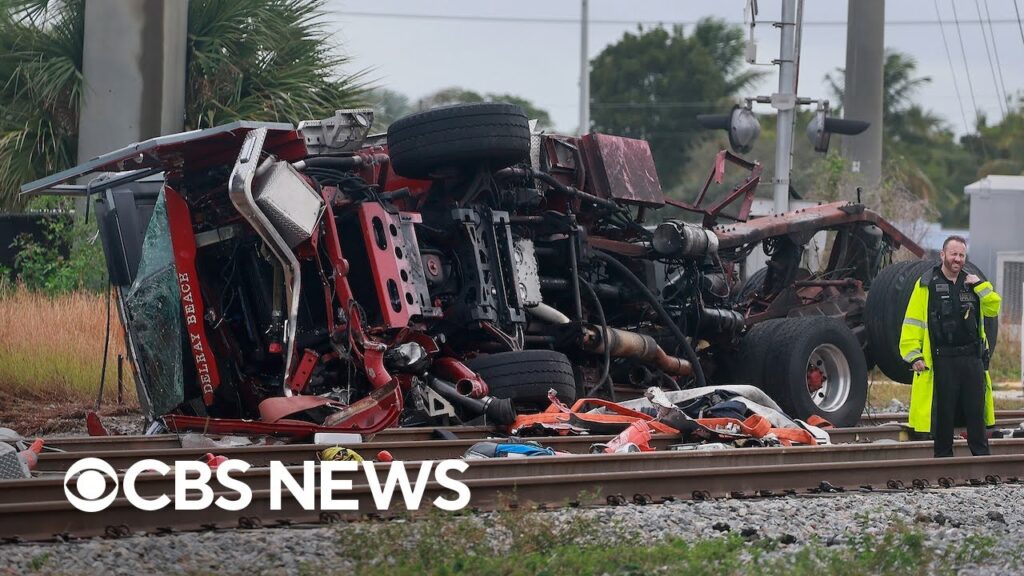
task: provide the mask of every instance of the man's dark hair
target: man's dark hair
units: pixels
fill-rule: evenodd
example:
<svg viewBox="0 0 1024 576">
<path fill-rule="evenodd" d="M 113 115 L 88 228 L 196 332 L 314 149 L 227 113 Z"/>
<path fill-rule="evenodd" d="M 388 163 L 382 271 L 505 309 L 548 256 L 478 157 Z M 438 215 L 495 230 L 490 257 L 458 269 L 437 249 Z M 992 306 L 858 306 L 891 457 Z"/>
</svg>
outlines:
<svg viewBox="0 0 1024 576">
<path fill-rule="evenodd" d="M 967 240 L 963 236 L 955 235 L 949 235 L 944 241 L 942 247 L 942 251 L 945 251 L 946 247 L 950 242 L 955 241 L 962 243 L 966 248 L 967 244 Z"/>
</svg>

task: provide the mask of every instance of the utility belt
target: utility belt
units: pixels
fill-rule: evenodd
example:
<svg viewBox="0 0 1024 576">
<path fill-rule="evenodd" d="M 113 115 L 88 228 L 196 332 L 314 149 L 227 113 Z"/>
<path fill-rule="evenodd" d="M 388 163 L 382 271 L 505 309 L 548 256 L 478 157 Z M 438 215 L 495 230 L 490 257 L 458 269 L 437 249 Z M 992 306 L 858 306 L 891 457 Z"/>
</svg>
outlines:
<svg viewBox="0 0 1024 576">
<path fill-rule="evenodd" d="M 983 343 L 979 340 L 978 342 L 957 346 L 934 346 L 933 355 L 939 357 L 948 357 L 967 356 L 982 357 L 984 354 L 984 348 Z"/>
<path fill-rule="evenodd" d="M 991 355 L 991 351 L 984 345 L 982 341 L 977 341 L 979 342 L 960 346 L 938 346 L 933 348 L 933 357 L 973 357 L 980 358 L 985 371 L 989 370 Z"/>
</svg>

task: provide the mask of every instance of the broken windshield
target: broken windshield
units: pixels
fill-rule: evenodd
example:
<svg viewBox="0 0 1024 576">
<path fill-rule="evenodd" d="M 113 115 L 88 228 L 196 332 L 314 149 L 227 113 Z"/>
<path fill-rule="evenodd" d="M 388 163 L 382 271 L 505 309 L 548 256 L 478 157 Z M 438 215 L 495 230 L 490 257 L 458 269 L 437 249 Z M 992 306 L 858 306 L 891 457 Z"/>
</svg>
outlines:
<svg viewBox="0 0 1024 576">
<path fill-rule="evenodd" d="M 181 311 L 173 252 L 167 218 L 164 193 L 161 191 L 145 235 L 138 274 L 125 299 L 128 327 L 133 335 L 138 355 L 138 366 L 141 373 L 152 416 L 168 413 L 183 401 L 183 386 L 181 336 Z"/>
</svg>

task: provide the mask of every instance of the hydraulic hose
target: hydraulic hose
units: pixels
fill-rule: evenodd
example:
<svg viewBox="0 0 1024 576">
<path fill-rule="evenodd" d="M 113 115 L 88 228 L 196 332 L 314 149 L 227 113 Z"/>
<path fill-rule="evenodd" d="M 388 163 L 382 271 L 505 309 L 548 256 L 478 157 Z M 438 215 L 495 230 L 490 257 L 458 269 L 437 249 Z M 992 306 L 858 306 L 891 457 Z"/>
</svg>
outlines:
<svg viewBox="0 0 1024 576">
<path fill-rule="evenodd" d="M 698 358 L 693 348 L 682 332 L 658 300 L 657 296 L 627 267 L 609 254 L 597 250 L 593 250 L 594 257 L 614 269 L 637 289 L 651 305 L 662 319 L 682 347 L 685 355 L 692 365 L 695 380 L 698 387 L 702 387 L 706 385 L 704 373 Z"/>
<path fill-rule="evenodd" d="M 595 385 L 594 390 L 598 390 L 608 382 L 608 387 L 609 395 L 612 401 L 616 401 L 613 383 L 609 381 L 610 363 L 610 351 L 611 347 L 607 342 L 609 331 L 602 304 L 596 293 L 591 285 L 588 281 L 581 279 L 580 284 L 586 289 L 592 300 L 601 325 L 602 355 L 603 360 L 602 373 L 599 382 Z"/>
<path fill-rule="evenodd" d="M 365 163 L 365 159 L 360 156 L 314 156 L 293 163 L 292 165 L 298 170 L 304 170 L 308 168 L 322 168 L 346 170 L 361 166 Z"/>
</svg>

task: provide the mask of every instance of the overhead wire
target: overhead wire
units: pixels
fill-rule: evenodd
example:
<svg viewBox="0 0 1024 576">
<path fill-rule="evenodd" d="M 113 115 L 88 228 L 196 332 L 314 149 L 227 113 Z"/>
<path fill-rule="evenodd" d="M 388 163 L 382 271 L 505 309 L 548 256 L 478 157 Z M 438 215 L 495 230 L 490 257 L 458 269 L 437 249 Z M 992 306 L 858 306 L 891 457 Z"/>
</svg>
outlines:
<svg viewBox="0 0 1024 576">
<path fill-rule="evenodd" d="M 1024 42 L 1024 23 L 1022 23 L 1022 20 L 1019 7 L 1016 0 L 1014 0 L 1014 6 L 1016 14 L 1016 18 L 1021 38 L 1023 44 Z"/>
<path fill-rule="evenodd" d="M 962 36 L 960 25 L 960 21 L 955 6 L 955 0 L 951 0 L 951 5 L 958 38 L 962 54 L 972 106 L 975 113 L 975 131 L 979 132 L 977 124 L 981 117 L 980 109 L 978 108 L 974 92 L 972 79 L 970 73 L 970 68 L 966 54 L 966 51 Z M 987 148 L 984 143 L 983 139 L 979 137 L 978 140 L 980 142 L 983 158 L 988 158 Z"/>
<path fill-rule="evenodd" d="M 991 17 L 988 5 L 988 0 L 983 0 L 987 19 L 989 24 L 989 30 L 996 61 L 996 68 L 999 74 L 1000 85 L 1001 85 L 1004 104 L 1008 104 L 1008 93 L 1006 88 L 1000 59 L 995 36 L 994 29 L 992 25 Z M 1004 117 L 1006 113 L 1006 109 L 1004 106 Z"/>
<path fill-rule="evenodd" d="M 522 23 L 552 25 L 568 25 L 579 26 L 581 20 L 577 17 L 538 17 L 463 15 L 447 14 L 370 12 L 354 11 L 337 11 L 338 16 L 402 19 L 413 20 L 436 20 L 503 23 Z M 587 20 L 589 25 L 614 25 L 691 26 L 697 25 L 700 21 L 692 20 L 685 21 L 662 19 L 641 20 L 637 19 L 596 19 L 592 18 Z M 926 26 L 939 25 L 936 21 L 919 19 L 921 20 L 898 20 L 885 22 L 885 26 Z M 832 20 L 830 21 L 806 21 L 802 25 L 814 27 L 845 27 L 849 24 L 844 20 Z M 998 19 L 993 22 L 1000 24 L 1011 24 L 1016 21 L 1012 19 Z M 981 21 L 964 21 L 964 24 L 973 24 Z M 743 22 L 727 22 L 740 26 Z"/>
<path fill-rule="evenodd" d="M 1004 96 L 1000 91 L 1000 85 L 997 79 L 995 67 L 993 63 L 992 56 L 989 46 L 988 34 L 985 29 L 985 25 L 982 21 L 979 25 L 981 30 L 984 45 L 995 89 L 1000 112 L 1004 117 L 1006 113 L 1004 102 Z M 975 0 L 976 9 L 980 20 L 982 16 L 981 12 L 981 8 L 979 0 Z M 994 36 L 992 40 L 994 42 Z"/>
<path fill-rule="evenodd" d="M 970 69 L 962 36 L 959 18 L 955 6 L 955 0 L 951 0 L 951 4 L 955 25 L 964 63 L 972 106 L 975 112 L 975 124 L 980 116 L 980 112 L 976 102 L 973 86 L 973 82 L 970 73 Z"/>
<path fill-rule="evenodd" d="M 961 114 L 964 127 L 964 134 L 971 133 L 971 127 L 967 120 L 962 97 L 957 79 L 956 71 L 952 59 L 948 43 L 944 30 L 944 25 L 939 27 L 951 73 L 955 93 Z M 938 4 L 938 0 L 933 0 L 934 5 L 938 21 L 941 23 L 942 19 Z"/>
</svg>

